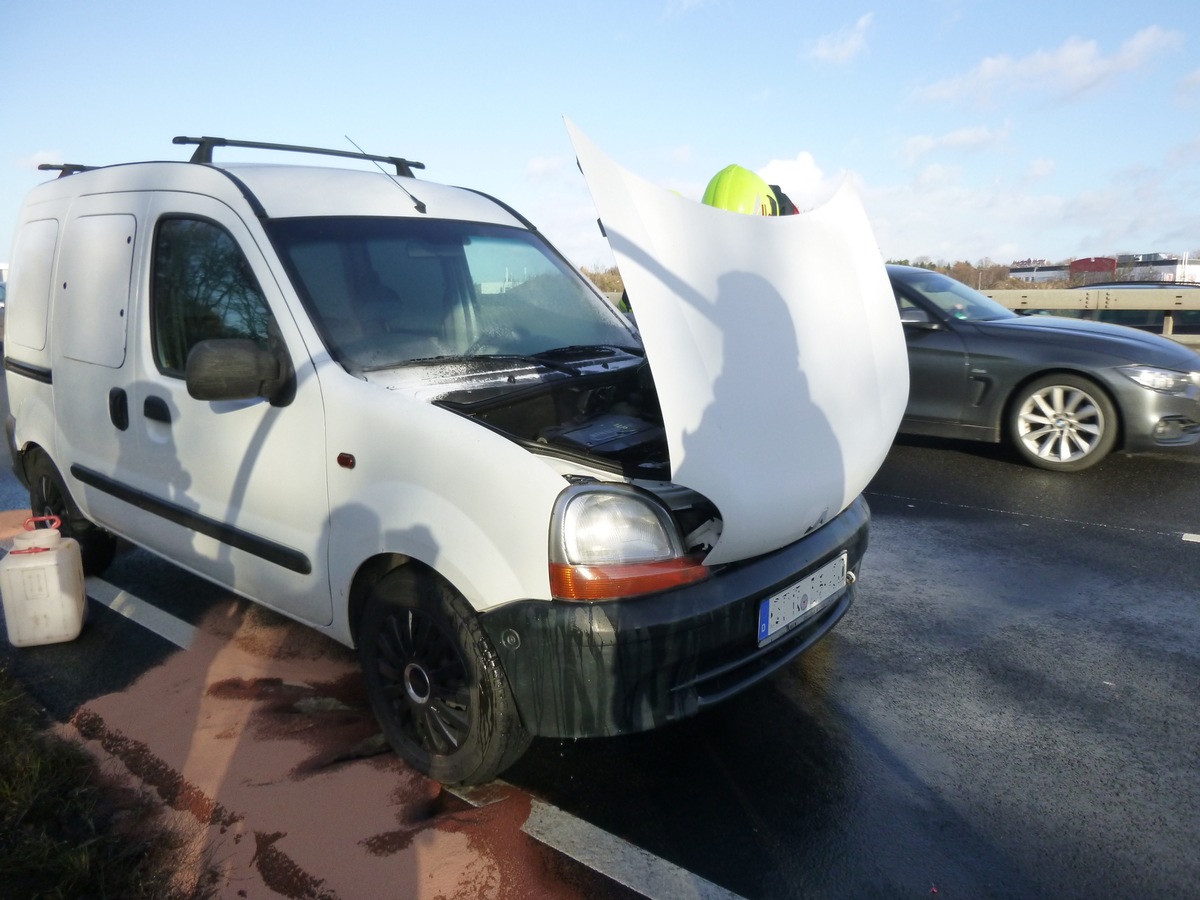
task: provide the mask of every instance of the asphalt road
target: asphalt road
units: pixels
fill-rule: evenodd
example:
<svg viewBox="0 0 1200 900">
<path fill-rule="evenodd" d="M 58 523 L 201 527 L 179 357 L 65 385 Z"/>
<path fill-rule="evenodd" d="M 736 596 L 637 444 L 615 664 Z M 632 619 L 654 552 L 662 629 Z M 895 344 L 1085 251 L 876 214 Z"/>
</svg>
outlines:
<svg viewBox="0 0 1200 900">
<path fill-rule="evenodd" d="M 1000 449 L 943 441 L 898 442 L 867 492 L 874 520 L 857 603 L 832 635 L 778 678 L 693 721 L 648 734 L 599 741 L 539 741 L 505 779 L 544 800 L 746 898 L 841 897 L 1149 898 L 1193 896 L 1200 879 L 1200 710 L 1199 611 L 1200 511 L 1200 457 L 1116 457 L 1078 475 L 1054 475 L 1022 466 Z M 90 697 L 116 690 L 173 650 L 165 643 L 94 604 L 88 632 L 76 643 L 22 651 L 14 664 L 51 711 L 61 716 Z M 121 554 L 108 580 L 189 620 L 221 593 L 140 552 Z M 13 483 L 0 480 L 0 499 L 21 498 Z"/>
<path fill-rule="evenodd" d="M 1183 538 L 1200 531 L 1200 464 L 1162 457 L 1113 458 L 1090 472 L 1064 477 L 1022 467 L 997 449 L 930 441 L 897 444 L 867 493 L 873 512 L 873 530 L 857 605 L 824 643 L 777 680 L 698 720 L 664 732 L 616 741 L 538 745 L 509 779 L 746 897 L 1177 897 L 1191 895 L 1200 879 L 1195 840 L 1200 834 L 1200 657 L 1197 650 L 1200 545 Z"/>
</svg>

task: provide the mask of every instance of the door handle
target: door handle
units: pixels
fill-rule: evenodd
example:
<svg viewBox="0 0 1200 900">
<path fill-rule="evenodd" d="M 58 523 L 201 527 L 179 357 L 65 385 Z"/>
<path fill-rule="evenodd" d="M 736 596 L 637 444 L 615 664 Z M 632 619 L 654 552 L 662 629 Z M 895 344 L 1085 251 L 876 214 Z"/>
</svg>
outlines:
<svg viewBox="0 0 1200 900">
<path fill-rule="evenodd" d="M 150 396 L 145 399 L 143 409 L 144 416 L 148 419 L 169 424 L 171 423 L 171 413 L 166 401 L 160 397 Z"/>
</svg>

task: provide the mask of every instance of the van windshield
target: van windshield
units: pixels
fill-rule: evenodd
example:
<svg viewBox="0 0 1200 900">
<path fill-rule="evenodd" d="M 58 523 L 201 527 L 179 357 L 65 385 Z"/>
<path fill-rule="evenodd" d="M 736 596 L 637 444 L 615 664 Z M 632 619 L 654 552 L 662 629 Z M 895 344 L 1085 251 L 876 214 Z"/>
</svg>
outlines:
<svg viewBox="0 0 1200 900">
<path fill-rule="evenodd" d="M 352 372 L 416 363 L 479 357 L 530 357 L 567 347 L 623 347 L 640 351 L 640 343 L 628 323 L 534 233 L 513 227 L 445 220 L 347 217 L 273 220 L 267 223 L 268 233 L 308 311 L 332 355 Z"/>
</svg>

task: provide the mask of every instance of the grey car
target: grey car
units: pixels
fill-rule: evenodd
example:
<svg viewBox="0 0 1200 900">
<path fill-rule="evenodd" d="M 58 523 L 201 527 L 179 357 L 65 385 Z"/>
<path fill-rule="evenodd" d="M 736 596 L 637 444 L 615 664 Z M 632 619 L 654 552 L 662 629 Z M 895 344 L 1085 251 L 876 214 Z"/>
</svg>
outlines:
<svg viewBox="0 0 1200 900">
<path fill-rule="evenodd" d="M 1134 452 L 1194 449 L 1200 440 L 1200 355 L 1170 339 L 1120 326 L 1069 318 L 1019 315 L 946 275 L 919 268 L 889 264 L 888 269 L 905 331 L 910 367 L 910 394 L 901 433 L 990 441 L 1009 440 L 1023 459 L 1040 468 L 1065 472 L 1087 469 L 1115 450 Z"/>
</svg>

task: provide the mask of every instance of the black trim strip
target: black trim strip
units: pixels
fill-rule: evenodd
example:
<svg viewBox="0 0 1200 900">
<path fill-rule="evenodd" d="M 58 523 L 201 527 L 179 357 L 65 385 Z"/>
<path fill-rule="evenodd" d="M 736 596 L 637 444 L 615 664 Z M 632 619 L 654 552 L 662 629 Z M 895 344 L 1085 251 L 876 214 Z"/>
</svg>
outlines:
<svg viewBox="0 0 1200 900">
<path fill-rule="evenodd" d="M 213 170 L 219 172 L 229 179 L 238 188 L 256 216 L 260 220 L 268 218 L 268 213 L 256 194 L 239 178 L 226 170 L 216 166 L 212 166 Z"/>
<path fill-rule="evenodd" d="M 6 370 L 45 384 L 52 384 L 52 369 L 45 367 L 25 363 L 6 357 L 4 364 Z"/>
<path fill-rule="evenodd" d="M 297 573 L 304 575 L 312 574 L 312 565 L 308 557 L 299 551 L 238 529 L 125 485 L 80 465 L 72 465 L 70 470 L 72 475 L 81 482 L 145 511 Z"/>
</svg>

